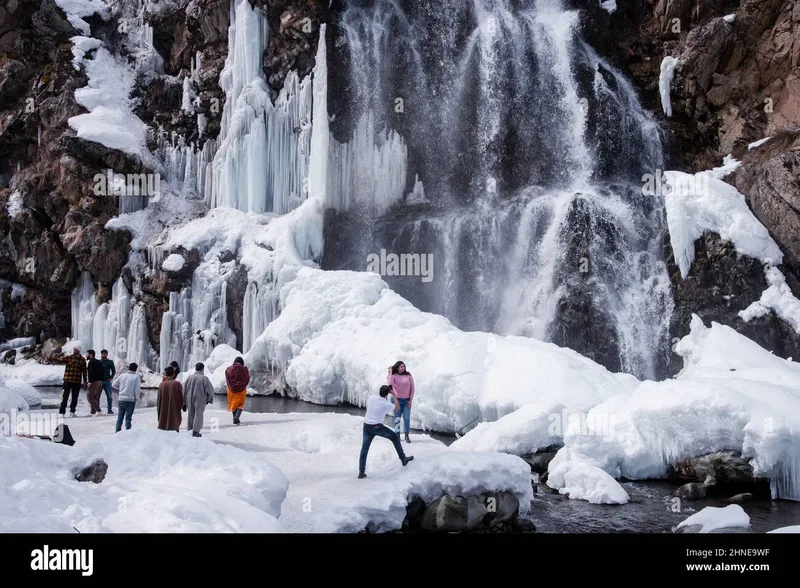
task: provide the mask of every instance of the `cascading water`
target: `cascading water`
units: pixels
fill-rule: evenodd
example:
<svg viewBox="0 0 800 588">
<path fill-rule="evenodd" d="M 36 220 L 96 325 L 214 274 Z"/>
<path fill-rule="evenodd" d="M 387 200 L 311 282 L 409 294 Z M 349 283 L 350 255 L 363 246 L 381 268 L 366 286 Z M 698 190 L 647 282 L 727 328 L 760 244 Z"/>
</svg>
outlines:
<svg viewBox="0 0 800 588">
<path fill-rule="evenodd" d="M 346 43 L 333 58 L 349 62 L 347 85 L 355 89 L 353 98 L 335 114 L 329 179 L 329 204 L 342 214 L 325 230 L 347 233 L 326 249 L 324 268 L 366 270 L 369 254 L 432 254 L 434 271 L 429 284 L 415 276 L 385 277 L 389 284 L 421 309 L 445 315 L 462 329 L 535 337 L 574 348 L 611 368 L 650 378 L 658 377 L 668 352 L 667 339 L 671 302 L 665 264 L 661 261 L 662 203 L 657 196 L 642 194 L 643 176 L 663 169 L 658 126 L 640 106 L 631 85 L 577 36 L 578 13 L 565 10 L 559 0 L 444 0 L 419 3 L 399 0 L 351 1 L 341 20 Z M 361 168 L 343 174 L 342 153 Z M 414 205 L 423 191 L 427 204 Z"/>
</svg>

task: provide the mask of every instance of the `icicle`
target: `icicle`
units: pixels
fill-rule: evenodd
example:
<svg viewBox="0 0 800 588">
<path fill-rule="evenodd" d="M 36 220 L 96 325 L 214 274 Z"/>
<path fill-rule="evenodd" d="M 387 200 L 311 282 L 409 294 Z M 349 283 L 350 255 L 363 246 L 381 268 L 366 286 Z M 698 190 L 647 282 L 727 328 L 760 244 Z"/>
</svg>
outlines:
<svg viewBox="0 0 800 588">
<path fill-rule="evenodd" d="M 98 307 L 95 296 L 95 292 L 89 271 L 83 271 L 79 283 L 73 291 L 71 301 L 72 339 L 79 341 L 84 352 L 93 346 L 93 322 Z"/>
<path fill-rule="evenodd" d="M 326 24 L 320 26 L 318 47 L 313 75 L 313 108 L 311 149 L 309 169 L 309 192 L 311 197 L 320 198 L 327 203 L 327 187 L 330 133 L 328 122 L 327 94 L 328 90 L 326 45 L 325 38 Z"/>
</svg>

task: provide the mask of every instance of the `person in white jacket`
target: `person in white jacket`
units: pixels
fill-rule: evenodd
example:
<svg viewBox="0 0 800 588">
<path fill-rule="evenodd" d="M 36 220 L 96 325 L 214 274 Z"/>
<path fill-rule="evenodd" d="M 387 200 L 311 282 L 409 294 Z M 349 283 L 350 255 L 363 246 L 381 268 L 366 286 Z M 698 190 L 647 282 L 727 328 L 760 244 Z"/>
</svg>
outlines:
<svg viewBox="0 0 800 588">
<path fill-rule="evenodd" d="M 118 416 L 116 424 L 116 432 L 120 432 L 124 418 L 126 430 L 130 430 L 132 425 L 131 421 L 136 402 L 139 400 L 141 391 L 141 380 L 137 373 L 138 365 L 132 362 L 128 367 L 128 371 L 120 374 L 116 377 L 112 383 L 112 389 L 118 390 Z"/>
<path fill-rule="evenodd" d="M 399 404 L 391 386 L 385 385 L 380 388 L 378 395 L 369 396 L 366 405 L 366 412 L 363 423 L 362 446 L 359 459 L 359 479 L 366 478 L 365 470 L 369 449 L 374 438 L 378 436 L 388 439 L 392 442 L 403 467 L 415 458 L 411 456 L 406 456 L 401 445 L 399 434 L 392 429 L 383 424 L 385 417 L 399 408 Z"/>
</svg>

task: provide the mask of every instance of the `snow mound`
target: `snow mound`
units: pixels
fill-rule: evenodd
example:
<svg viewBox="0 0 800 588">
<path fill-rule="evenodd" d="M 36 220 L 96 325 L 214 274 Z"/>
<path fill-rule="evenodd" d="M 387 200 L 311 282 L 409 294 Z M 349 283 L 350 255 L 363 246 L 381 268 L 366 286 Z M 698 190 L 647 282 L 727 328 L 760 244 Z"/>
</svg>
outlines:
<svg viewBox="0 0 800 588">
<path fill-rule="evenodd" d="M 16 411 L 21 411 L 28 410 L 30 407 L 26 399 L 14 386 L 10 386 L 5 382 L 0 382 L 0 415 L 7 414 L 12 414 Z"/>
<path fill-rule="evenodd" d="M 767 142 L 771 140 L 771 136 L 762 139 L 749 144 L 748 146 L 748 150 L 752 150 L 759 147 Z"/>
<path fill-rule="evenodd" d="M 561 450 L 554 458 L 548 466 L 548 474 L 547 485 L 552 488 L 558 489 L 560 494 L 566 494 L 572 499 L 584 500 L 593 504 L 622 504 L 627 503 L 630 497 L 622 487 L 610 474 L 582 459 L 572 460 L 569 451 Z"/>
<path fill-rule="evenodd" d="M 185 263 L 185 259 L 182 255 L 173 253 L 166 258 L 162 264 L 162 267 L 165 271 L 174 272 L 180 271 L 183 267 Z"/>
<path fill-rule="evenodd" d="M 516 455 L 532 454 L 551 445 L 560 444 L 563 434 L 561 428 L 562 416 L 565 412 L 565 406 L 559 402 L 550 400 L 524 404 L 514 411 L 493 422 L 479 424 L 464 436 L 451 444 L 449 448 L 459 451 L 482 451 L 501 452 Z"/>
<path fill-rule="evenodd" d="M 700 533 L 710 533 L 719 529 L 736 528 L 749 528 L 750 524 L 750 518 L 740 505 L 732 504 L 725 507 L 707 507 L 689 517 L 676 526 L 680 528 L 698 525 L 701 526 Z"/>
<path fill-rule="evenodd" d="M 639 382 L 633 376 L 613 373 L 574 351 L 532 339 L 458 330 L 444 317 L 422 312 L 387 287 L 378 274 L 363 272 L 330 272 L 304 267 L 280 291 L 281 314 L 268 325 L 244 358 L 251 369 L 265 373 L 278 366 L 296 397 L 322 405 L 345 402 L 364 407 L 367 398 L 385 384 L 386 367 L 402 358 L 415 378 L 417 393 L 412 414 L 412 427 L 453 433 L 478 418 L 492 422 L 530 402 L 551 400 L 560 402 L 571 411 L 585 411 L 622 390 L 632 390 Z"/>
<path fill-rule="evenodd" d="M 676 345 L 675 351 L 684 358 L 684 368 L 676 378 L 660 382 L 644 381 L 632 392 L 621 393 L 592 408 L 583 423 L 570 423 L 564 436 L 564 446 L 551 463 L 548 484 L 560 488 L 567 484 L 563 478 L 551 475 L 556 467 L 559 471 L 585 463 L 599 468 L 615 478 L 648 479 L 664 477 L 668 465 L 678 460 L 707 454 L 715 451 L 735 449 L 751 460 L 756 476 L 770 478 L 774 497 L 800 500 L 800 364 L 776 357 L 729 327 L 714 323 L 707 329 L 696 315 L 691 324 L 691 332 Z"/>
<path fill-rule="evenodd" d="M 0 441 L 0 532 L 66 533 L 83 532 L 276 532 L 280 530 L 277 519 L 288 488 L 288 481 L 282 472 L 261 456 L 187 435 L 151 429 L 133 430 L 84 442 L 78 435 L 76 446 L 70 447 L 41 440 L 3 437 Z M 73 480 L 74 473 L 101 457 L 108 465 L 107 476 L 100 485 Z"/>
<path fill-rule="evenodd" d="M 664 193 L 668 227 L 674 254 L 683 278 L 687 276 L 694 258 L 694 242 L 706 231 L 716 232 L 724 239 L 732 241 L 738 253 L 761 260 L 765 263 L 781 264 L 782 253 L 763 225 L 758 221 L 749 208 L 743 195 L 735 188 L 707 172 L 692 174 L 668 170 L 665 174 Z"/>
</svg>

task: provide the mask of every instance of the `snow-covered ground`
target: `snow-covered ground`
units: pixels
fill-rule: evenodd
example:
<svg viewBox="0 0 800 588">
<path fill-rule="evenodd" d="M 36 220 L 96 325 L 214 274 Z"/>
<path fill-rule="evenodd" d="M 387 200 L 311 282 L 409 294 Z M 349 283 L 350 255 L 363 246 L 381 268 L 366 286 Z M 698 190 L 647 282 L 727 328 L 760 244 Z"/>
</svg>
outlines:
<svg viewBox="0 0 800 588">
<path fill-rule="evenodd" d="M 77 444 L 70 448 L 40 440 L 0 437 L 0 531 L 43 532 L 103 532 L 208 532 L 231 531 L 256 532 L 356 532 L 368 527 L 381 532 L 401 527 L 409 497 L 417 494 L 428 502 L 446 493 L 475 494 L 486 491 L 511 491 L 519 498 L 524 512 L 533 498 L 529 465 L 521 459 L 507 454 L 455 452 L 425 435 L 414 435 L 405 450 L 416 458 L 403 468 L 389 440 L 375 439 L 369 454 L 366 479 L 357 479 L 363 419 L 345 414 L 245 414 L 239 427 L 232 425 L 229 412 L 207 409 L 202 439 L 192 438 L 185 428 L 179 433 L 157 431 L 155 408 L 135 411 L 132 430 L 114 434 L 115 416 L 65 419 Z M 72 481 L 71 468 L 85 466 L 98 457 L 109 463 L 107 478 L 99 485 Z"/>
</svg>

